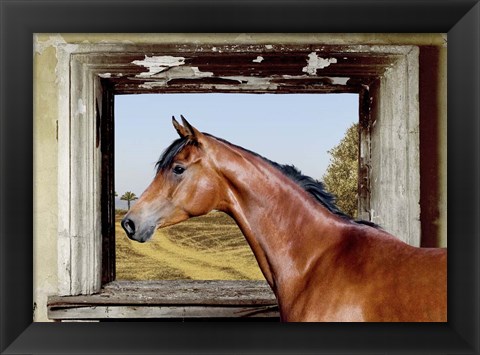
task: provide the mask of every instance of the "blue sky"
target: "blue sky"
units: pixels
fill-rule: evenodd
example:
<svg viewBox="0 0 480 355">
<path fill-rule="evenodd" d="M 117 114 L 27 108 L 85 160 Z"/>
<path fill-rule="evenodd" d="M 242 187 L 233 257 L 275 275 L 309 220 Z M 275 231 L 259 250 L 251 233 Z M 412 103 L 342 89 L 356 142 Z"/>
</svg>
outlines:
<svg viewBox="0 0 480 355">
<path fill-rule="evenodd" d="M 345 132 L 354 122 L 358 122 L 358 94 L 144 94 L 140 95 L 115 95 L 115 189 L 120 196 L 127 191 L 132 191 L 139 197 L 154 177 L 154 167 L 162 151 L 178 136 L 171 123 L 172 114 L 179 119 L 181 113 L 190 123 L 201 131 L 209 133 L 260 154 L 278 163 L 295 165 L 305 174 L 321 180 L 329 163 L 330 155 L 326 152 L 339 143 Z"/>
</svg>

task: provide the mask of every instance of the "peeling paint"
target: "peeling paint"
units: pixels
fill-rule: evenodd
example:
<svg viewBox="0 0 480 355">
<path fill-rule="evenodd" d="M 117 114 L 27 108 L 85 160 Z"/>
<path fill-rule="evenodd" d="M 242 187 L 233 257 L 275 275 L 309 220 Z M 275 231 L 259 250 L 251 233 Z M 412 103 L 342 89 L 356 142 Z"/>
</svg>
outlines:
<svg viewBox="0 0 480 355">
<path fill-rule="evenodd" d="M 331 79 L 333 85 L 347 85 L 347 83 L 350 78 L 351 77 L 329 77 L 329 79 Z"/>
<path fill-rule="evenodd" d="M 273 49 L 273 45 L 265 45 L 265 48 L 269 50 Z"/>
<path fill-rule="evenodd" d="M 235 38 L 236 41 L 243 42 L 251 42 L 252 40 L 252 39 L 251 35 L 243 33 L 239 35 Z"/>
<path fill-rule="evenodd" d="M 190 67 L 193 73 L 196 78 L 211 77 L 215 74 L 212 72 L 204 72 L 200 71 L 198 67 Z"/>
<path fill-rule="evenodd" d="M 333 63 L 337 63 L 337 59 L 335 58 L 326 58 L 318 57 L 317 52 L 313 52 L 308 55 L 307 66 L 305 66 L 301 71 L 305 72 L 310 75 L 316 75 L 316 73 L 318 69 L 322 69 L 327 67 Z"/>
<path fill-rule="evenodd" d="M 68 43 L 65 40 L 62 35 L 58 34 L 48 36 L 48 39 L 44 41 L 39 41 L 39 34 L 34 34 L 34 54 L 42 55 L 45 50 L 49 48 L 55 48 L 57 61 L 57 64 L 55 68 L 56 79 L 55 83 L 61 87 L 60 91 L 61 95 L 66 95 L 67 91 L 62 89 L 68 87 L 69 83 L 69 62 L 66 58 L 70 58 L 71 54 L 78 50 L 79 45 Z"/>
<path fill-rule="evenodd" d="M 166 82 L 162 81 L 160 82 L 146 82 L 142 84 L 139 85 L 139 88 L 148 89 L 153 89 L 157 87 L 164 87 L 166 84 Z"/>
<path fill-rule="evenodd" d="M 78 100 L 77 109 L 75 113 L 77 115 L 82 115 L 86 113 L 86 105 L 81 98 Z"/>
<path fill-rule="evenodd" d="M 256 56 L 258 57 L 251 62 L 260 63 L 265 59 L 261 56 Z"/>
<path fill-rule="evenodd" d="M 330 80 L 331 84 L 334 85 L 347 85 L 348 80 L 350 80 L 350 77 L 335 77 L 319 76 L 318 79 L 326 79 Z M 290 75 L 282 75 L 281 77 L 284 79 L 304 79 L 308 77 L 307 75 L 296 75 L 298 76 Z"/>
<path fill-rule="evenodd" d="M 113 78 L 115 77 L 120 78 L 124 76 L 124 74 L 122 73 L 99 73 L 98 76 L 102 78 Z"/>
<path fill-rule="evenodd" d="M 204 72 L 200 71 L 198 67 L 182 66 L 184 67 L 174 67 L 167 71 L 161 72 L 154 76 L 149 78 L 155 79 L 151 81 L 141 84 L 140 87 L 148 89 L 153 88 L 166 86 L 169 81 L 173 79 L 185 79 L 183 78 L 191 79 L 195 79 L 212 77 L 215 74 L 211 72 Z"/>
<path fill-rule="evenodd" d="M 145 67 L 150 71 L 146 72 L 143 72 L 137 75 L 137 77 L 142 78 L 155 76 L 173 67 L 181 66 L 185 64 L 185 57 L 161 56 L 155 56 L 149 57 L 145 55 L 145 60 L 136 60 L 131 63 L 133 64 Z"/>
<path fill-rule="evenodd" d="M 215 78 L 227 80 L 235 81 L 242 85 L 242 88 L 247 89 L 249 88 L 259 90 L 274 90 L 278 88 L 278 84 L 270 82 L 270 78 L 245 76 L 219 76 Z M 170 79 L 195 79 L 208 77 L 212 77 L 215 75 L 210 72 L 202 72 L 196 67 L 184 67 L 176 69 L 191 69 L 191 73 L 195 73 L 195 76 L 187 75 L 186 72 L 176 74 L 172 75 L 168 78 L 163 78 L 163 80 L 159 80 L 157 78 L 153 81 L 146 82 L 140 85 L 141 88 L 150 89 L 165 87 Z M 201 85 L 202 87 L 228 90 L 232 88 L 232 85 L 224 84 L 214 84 L 206 83 Z M 166 74 L 170 74 L 174 73 L 172 68 L 172 70 L 165 73 Z"/>
<path fill-rule="evenodd" d="M 272 83 L 268 77 L 264 77 L 242 76 L 222 76 L 221 79 L 233 80 L 237 80 L 241 84 L 243 88 L 251 87 L 257 89 L 277 89 L 279 84 Z"/>
<path fill-rule="evenodd" d="M 62 47 L 69 52 L 73 52 L 79 45 L 71 44 L 67 43 L 61 35 L 59 34 L 52 35 L 48 37 L 48 40 L 44 41 L 39 41 L 39 37 L 36 33 L 34 36 L 34 52 L 41 55 L 47 48 L 52 47 L 56 48 L 58 51 L 58 47 Z"/>
</svg>

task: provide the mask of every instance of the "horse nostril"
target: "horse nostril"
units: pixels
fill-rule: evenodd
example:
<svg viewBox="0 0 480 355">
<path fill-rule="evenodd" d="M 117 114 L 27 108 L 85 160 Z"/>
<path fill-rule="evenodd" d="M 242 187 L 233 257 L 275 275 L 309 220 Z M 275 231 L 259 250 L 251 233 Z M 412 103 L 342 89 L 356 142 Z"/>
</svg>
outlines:
<svg viewBox="0 0 480 355">
<path fill-rule="evenodd" d="M 133 221 L 129 219 L 126 219 L 122 220 L 121 224 L 123 228 L 129 237 L 133 236 L 135 233 L 135 225 Z"/>
</svg>

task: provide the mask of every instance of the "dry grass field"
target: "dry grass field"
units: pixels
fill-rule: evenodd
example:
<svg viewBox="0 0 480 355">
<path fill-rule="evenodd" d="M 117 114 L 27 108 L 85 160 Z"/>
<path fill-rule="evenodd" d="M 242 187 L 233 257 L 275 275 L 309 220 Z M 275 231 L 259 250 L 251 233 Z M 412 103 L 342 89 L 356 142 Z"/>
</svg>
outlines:
<svg viewBox="0 0 480 355">
<path fill-rule="evenodd" d="M 204 280 L 260 280 L 264 279 L 251 250 L 242 234 L 232 219 L 226 214 L 214 211 L 205 216 L 194 218 L 173 226 L 156 231 L 152 239 L 145 243 L 140 243 L 129 240 L 119 224 L 125 213 L 117 213 L 116 218 L 116 280 L 176 280 L 181 279 Z"/>
</svg>

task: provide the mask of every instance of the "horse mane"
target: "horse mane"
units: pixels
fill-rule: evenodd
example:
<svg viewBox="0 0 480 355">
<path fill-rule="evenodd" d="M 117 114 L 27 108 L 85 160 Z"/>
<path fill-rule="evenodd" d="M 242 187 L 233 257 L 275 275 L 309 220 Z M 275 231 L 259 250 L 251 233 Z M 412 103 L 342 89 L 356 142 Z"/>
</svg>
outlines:
<svg viewBox="0 0 480 355">
<path fill-rule="evenodd" d="M 192 140 L 187 137 L 183 137 L 177 139 L 171 143 L 171 145 L 164 150 L 161 155 L 159 159 L 155 165 L 156 172 L 157 174 L 162 170 L 171 166 L 176 155 L 180 153 L 187 145 L 193 145 L 195 146 L 199 144 L 196 141 Z"/>
<path fill-rule="evenodd" d="M 313 197 L 329 211 L 334 214 L 344 219 L 358 223 L 375 227 L 379 227 L 371 221 L 355 220 L 350 216 L 341 211 L 335 203 L 337 198 L 326 190 L 323 183 L 308 176 L 302 174 L 300 170 L 294 166 L 286 164 L 284 165 L 274 162 L 256 153 L 244 148 L 231 143 L 223 139 L 211 135 L 207 133 L 203 134 L 226 144 L 247 152 L 262 159 L 277 169 L 294 182 Z M 182 151 L 186 146 L 191 145 L 197 146 L 198 142 L 187 137 L 183 137 L 177 139 L 168 147 L 163 151 L 156 165 L 156 173 L 158 174 L 162 169 L 170 167 L 176 155 Z"/>
<path fill-rule="evenodd" d="M 312 196 L 332 213 L 346 219 L 350 219 L 352 218 L 339 209 L 339 208 L 336 204 L 336 197 L 325 189 L 324 184 L 320 181 L 316 180 L 309 176 L 303 175 L 299 169 L 293 165 L 283 165 L 264 159 L 301 187 Z"/>
<path fill-rule="evenodd" d="M 292 165 L 282 165 L 271 161 L 263 157 L 262 158 L 264 159 L 296 183 L 312 196 L 332 213 L 344 219 L 352 221 L 356 223 L 363 224 L 378 228 L 379 226 L 372 222 L 363 220 L 355 220 L 350 216 L 345 213 L 335 204 L 337 198 L 332 194 L 325 190 L 324 184 L 320 181 L 316 180 L 311 177 L 302 174 L 299 169 Z"/>
</svg>

